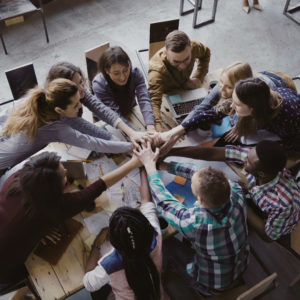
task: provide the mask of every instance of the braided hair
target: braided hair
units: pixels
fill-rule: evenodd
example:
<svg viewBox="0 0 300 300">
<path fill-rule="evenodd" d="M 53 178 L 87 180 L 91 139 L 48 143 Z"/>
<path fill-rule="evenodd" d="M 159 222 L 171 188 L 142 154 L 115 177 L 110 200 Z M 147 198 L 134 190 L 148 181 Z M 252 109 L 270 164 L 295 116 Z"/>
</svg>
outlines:
<svg viewBox="0 0 300 300">
<path fill-rule="evenodd" d="M 160 282 L 158 272 L 150 256 L 152 242 L 155 231 L 146 217 L 137 209 L 126 207 L 121 207 L 113 213 L 110 219 L 109 229 L 110 241 L 113 246 L 119 251 L 122 256 L 123 260 L 126 277 L 129 285 L 135 293 L 136 299 L 141 300 L 156 300 L 160 299 Z"/>
</svg>

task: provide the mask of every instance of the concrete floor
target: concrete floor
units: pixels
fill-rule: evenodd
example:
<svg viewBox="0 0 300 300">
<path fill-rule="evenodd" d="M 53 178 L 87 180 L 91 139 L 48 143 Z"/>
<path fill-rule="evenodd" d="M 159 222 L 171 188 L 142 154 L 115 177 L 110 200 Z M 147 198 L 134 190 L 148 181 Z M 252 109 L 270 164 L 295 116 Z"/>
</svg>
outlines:
<svg viewBox="0 0 300 300">
<path fill-rule="evenodd" d="M 26 17 L 25 22 L 4 29 L 4 37 L 9 54 L 6 56 L 0 45 L 0 103 L 12 98 L 4 71 L 33 61 L 38 81 L 41 86 L 44 82 L 47 72 L 54 63 L 65 60 L 79 66 L 86 72 L 84 51 L 107 41 L 114 45 L 120 45 L 127 51 L 134 64 L 139 65 L 135 53 L 135 49 L 147 48 L 149 41 L 149 23 L 169 19 L 180 18 L 179 28 L 189 34 L 190 37 L 206 44 L 212 51 L 210 70 L 223 67 L 237 60 L 248 61 L 255 71 L 270 69 L 283 71 L 293 76 L 300 74 L 300 27 L 282 14 L 286 0 L 259 0 L 265 11 L 261 12 L 252 9 L 248 15 L 241 10 L 241 0 L 233 0 L 219 1 L 215 23 L 206 26 L 199 29 L 192 29 L 192 14 L 179 18 L 179 0 L 71 0 L 56 0 L 45 5 L 46 20 L 48 28 L 50 43 L 47 45 L 40 16 L 36 14 Z M 199 15 L 198 20 L 210 17 L 211 6 L 213 1 L 203 1 L 203 8 Z M 77 299 L 90 299 L 84 292 Z M 300 80 L 297 84 L 300 91 Z M 9 299 L 6 297 L 0 297 L 0 299 Z M 292 0 L 293 4 L 298 0 Z M 297 16 L 300 20 L 300 12 Z"/>
</svg>

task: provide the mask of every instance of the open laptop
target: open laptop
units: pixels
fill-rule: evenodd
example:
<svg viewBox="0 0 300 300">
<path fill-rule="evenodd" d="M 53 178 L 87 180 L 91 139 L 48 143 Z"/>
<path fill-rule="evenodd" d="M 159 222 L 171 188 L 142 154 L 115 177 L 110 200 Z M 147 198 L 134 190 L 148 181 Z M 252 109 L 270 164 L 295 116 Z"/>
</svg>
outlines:
<svg viewBox="0 0 300 300">
<path fill-rule="evenodd" d="M 206 89 L 204 88 L 200 88 L 196 89 L 183 91 L 177 94 L 170 95 L 166 95 L 166 98 L 174 117 L 177 122 L 180 123 L 193 109 L 196 105 L 200 104 L 207 95 L 208 93 Z"/>
</svg>

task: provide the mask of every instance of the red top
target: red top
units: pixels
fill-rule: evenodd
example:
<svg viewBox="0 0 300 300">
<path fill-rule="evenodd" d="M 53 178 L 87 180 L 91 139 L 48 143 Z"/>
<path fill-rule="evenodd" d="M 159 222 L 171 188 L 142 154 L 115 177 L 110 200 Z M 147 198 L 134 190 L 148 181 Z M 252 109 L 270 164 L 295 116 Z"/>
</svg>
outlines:
<svg viewBox="0 0 300 300">
<path fill-rule="evenodd" d="M 5 197 L 8 188 L 18 173 L 12 175 L 7 179 L 2 188 L 0 194 L 0 280 L 0 284 L 8 283 L 17 280 L 22 279 L 24 275 L 24 262 L 39 240 L 44 237 L 52 224 L 46 219 L 41 216 L 35 216 L 31 221 L 26 221 L 22 204 L 23 199 L 22 195 L 17 195 Z M 106 184 L 101 178 L 81 191 L 66 193 L 62 194 L 62 210 L 63 216 L 62 221 L 77 214 L 93 203 L 93 202 L 102 192 L 106 190 Z"/>
</svg>

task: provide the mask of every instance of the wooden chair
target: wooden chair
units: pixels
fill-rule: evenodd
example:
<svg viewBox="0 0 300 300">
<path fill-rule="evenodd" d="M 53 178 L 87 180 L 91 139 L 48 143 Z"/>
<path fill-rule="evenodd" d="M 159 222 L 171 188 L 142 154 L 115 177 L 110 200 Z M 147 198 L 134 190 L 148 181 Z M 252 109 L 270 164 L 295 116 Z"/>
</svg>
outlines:
<svg viewBox="0 0 300 300">
<path fill-rule="evenodd" d="M 44 27 L 47 43 L 49 43 L 49 39 L 44 15 L 43 5 L 41 0 L 39 0 L 39 8 L 34 5 L 28 0 L 1 0 L 0 5 L 0 21 L 4 22 L 6 20 L 23 15 L 34 12 L 39 12 L 41 15 Z M 0 28 L 0 36 L 4 50 L 4 51 L 6 55 L 8 54 L 1 30 L 1 26 Z"/>
<path fill-rule="evenodd" d="M 33 88 L 38 84 L 33 64 L 29 64 L 25 65 L 9 70 L 5 71 L 8 82 L 13 96 L 14 100 L 20 99 L 29 89 Z"/>
<path fill-rule="evenodd" d="M 175 19 L 173 20 L 168 20 L 150 24 L 149 49 L 144 49 L 136 50 L 136 53 L 142 68 L 146 81 L 148 81 L 148 77 L 149 61 L 155 53 L 165 45 L 165 39 L 168 34 L 169 33 L 174 30 L 177 30 L 179 26 L 179 19 Z"/>
<path fill-rule="evenodd" d="M 234 300 L 232 299 L 241 300 L 250 300 L 254 299 L 258 296 L 263 295 L 267 293 L 274 288 L 278 286 L 277 277 L 277 273 L 274 273 L 262 280 L 252 287 L 248 289 L 246 285 L 244 284 L 232 289 L 226 291 L 216 296 L 212 296 L 206 299 L 213 300 Z"/>
<path fill-rule="evenodd" d="M 172 19 L 174 20 L 169 20 L 153 23 L 150 24 L 150 30 L 149 51 L 149 61 L 155 53 L 165 45 L 165 40 L 167 35 L 171 32 L 175 30 L 178 30 L 179 26 L 179 19 Z"/>
<path fill-rule="evenodd" d="M 193 7 L 193 9 L 188 10 L 184 11 L 184 0 L 180 0 L 180 12 L 179 10 L 180 16 L 183 16 L 193 12 L 193 28 L 198 28 L 214 22 L 217 8 L 218 0 L 214 0 L 213 6 L 212 9 L 212 17 L 209 19 L 205 21 L 203 21 L 197 24 L 197 16 L 200 9 L 201 11 L 202 7 L 202 0 L 187 0 Z"/>
<path fill-rule="evenodd" d="M 85 54 L 87 69 L 88 78 L 90 87 L 91 87 L 92 81 L 95 76 L 98 72 L 98 62 L 100 58 L 106 49 L 108 49 L 110 46 L 109 42 L 107 42 L 85 51 Z"/>
</svg>

